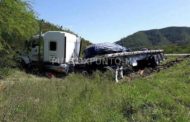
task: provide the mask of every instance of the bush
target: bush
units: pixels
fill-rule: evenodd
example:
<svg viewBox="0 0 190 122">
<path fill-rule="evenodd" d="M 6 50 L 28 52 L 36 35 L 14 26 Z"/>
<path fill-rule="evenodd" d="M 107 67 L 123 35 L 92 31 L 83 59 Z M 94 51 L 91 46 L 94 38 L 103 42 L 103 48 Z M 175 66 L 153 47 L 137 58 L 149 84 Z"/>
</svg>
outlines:
<svg viewBox="0 0 190 122">
<path fill-rule="evenodd" d="M 14 53 L 13 52 L 9 52 L 8 50 L 3 49 L 1 50 L 0 51 L 0 57 L 1 55 L 0 62 L 0 68 L 11 68 L 16 67 L 16 61 L 14 59 Z"/>
<path fill-rule="evenodd" d="M 9 68 L 1 68 L 0 71 L 0 79 L 1 79 L 8 76 L 12 73 L 12 70 Z"/>
</svg>

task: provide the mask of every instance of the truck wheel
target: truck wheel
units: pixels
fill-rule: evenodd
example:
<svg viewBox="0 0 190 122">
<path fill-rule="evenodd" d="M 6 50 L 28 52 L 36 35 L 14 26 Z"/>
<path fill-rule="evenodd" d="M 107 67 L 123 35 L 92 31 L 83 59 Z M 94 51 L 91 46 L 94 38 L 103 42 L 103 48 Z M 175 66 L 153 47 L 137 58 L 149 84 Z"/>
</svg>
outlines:
<svg viewBox="0 0 190 122">
<path fill-rule="evenodd" d="M 89 75 L 88 74 L 88 72 L 86 71 L 82 71 L 82 75 L 85 76 Z"/>
<path fill-rule="evenodd" d="M 150 67 L 155 68 L 158 64 L 157 60 L 155 56 L 151 56 L 149 60 L 150 66 Z"/>
<path fill-rule="evenodd" d="M 27 67 L 27 65 L 24 61 L 23 59 L 20 63 L 21 68 L 26 69 Z"/>
<path fill-rule="evenodd" d="M 115 72 L 114 68 L 113 68 L 109 66 L 108 66 L 104 68 L 106 72 L 105 73 L 106 77 L 107 77 L 111 80 L 115 80 Z"/>
</svg>

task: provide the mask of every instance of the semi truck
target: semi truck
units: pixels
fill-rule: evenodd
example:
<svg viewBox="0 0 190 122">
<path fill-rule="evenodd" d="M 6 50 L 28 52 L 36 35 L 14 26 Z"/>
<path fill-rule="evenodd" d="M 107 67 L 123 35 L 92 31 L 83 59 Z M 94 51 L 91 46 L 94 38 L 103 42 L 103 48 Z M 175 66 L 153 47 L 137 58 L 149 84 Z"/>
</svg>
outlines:
<svg viewBox="0 0 190 122">
<path fill-rule="evenodd" d="M 80 58 L 81 44 L 81 40 L 79 36 L 67 32 L 61 31 L 48 31 L 48 32 L 34 36 L 26 43 L 26 47 L 24 51 L 19 55 L 19 60 L 26 68 L 31 68 L 35 66 L 39 66 L 46 70 L 50 70 L 67 74 L 74 71 L 87 72 L 92 72 L 96 70 L 109 70 L 113 72 L 115 77 L 115 81 L 118 82 L 119 78 L 123 78 L 123 71 L 130 68 L 145 67 L 149 67 L 149 66 L 153 67 L 158 66 L 160 62 L 164 60 L 164 50 L 148 50 L 132 51 L 128 50 L 116 51 L 107 51 L 113 48 L 105 46 L 98 51 L 103 50 L 103 53 L 105 50 L 108 52 L 99 54 L 88 57 Z M 88 54 L 95 52 L 90 52 L 92 47 L 97 50 L 97 44 L 93 44 L 96 46 L 87 47 Z"/>
</svg>

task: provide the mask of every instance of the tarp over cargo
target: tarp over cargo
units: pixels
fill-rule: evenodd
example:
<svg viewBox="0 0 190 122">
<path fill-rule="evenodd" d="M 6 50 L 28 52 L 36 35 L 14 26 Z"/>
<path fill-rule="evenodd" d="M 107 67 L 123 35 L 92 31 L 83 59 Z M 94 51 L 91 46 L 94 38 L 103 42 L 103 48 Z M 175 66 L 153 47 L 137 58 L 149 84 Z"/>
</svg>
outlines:
<svg viewBox="0 0 190 122">
<path fill-rule="evenodd" d="M 100 43 L 98 44 L 93 44 L 87 47 L 84 51 L 84 56 L 85 58 L 89 58 L 99 55 L 114 53 L 121 52 L 125 52 L 130 50 L 126 48 L 117 44 L 111 43 Z"/>
</svg>

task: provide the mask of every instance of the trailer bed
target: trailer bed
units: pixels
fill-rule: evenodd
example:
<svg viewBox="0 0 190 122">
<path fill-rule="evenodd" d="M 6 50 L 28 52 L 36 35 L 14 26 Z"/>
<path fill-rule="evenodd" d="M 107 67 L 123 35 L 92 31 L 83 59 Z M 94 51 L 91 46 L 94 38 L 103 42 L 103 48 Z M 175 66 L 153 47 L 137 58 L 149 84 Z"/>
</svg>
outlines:
<svg viewBox="0 0 190 122">
<path fill-rule="evenodd" d="M 113 58 L 126 58 L 137 57 L 141 55 L 150 55 L 159 54 L 163 54 L 164 50 L 149 50 L 145 51 L 139 51 L 125 52 L 115 53 L 102 55 L 93 57 L 94 58 L 89 58 L 81 60 L 79 60 L 76 62 L 74 63 L 79 65 L 82 64 L 86 64 L 94 62 L 98 60 L 101 60 Z"/>
</svg>

